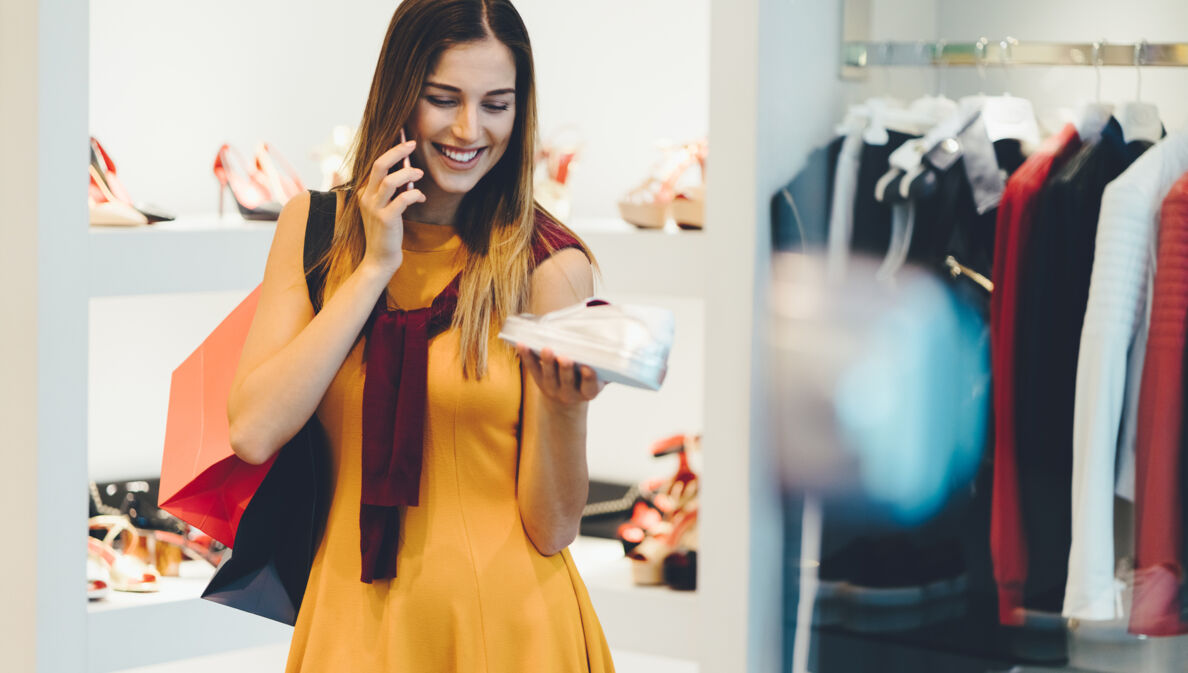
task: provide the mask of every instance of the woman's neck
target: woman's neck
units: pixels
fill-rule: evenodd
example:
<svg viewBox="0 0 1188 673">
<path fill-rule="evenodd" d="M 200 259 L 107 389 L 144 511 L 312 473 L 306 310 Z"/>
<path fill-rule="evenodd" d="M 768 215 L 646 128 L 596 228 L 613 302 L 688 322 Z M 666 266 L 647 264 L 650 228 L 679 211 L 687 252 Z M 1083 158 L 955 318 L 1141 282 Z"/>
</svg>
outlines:
<svg viewBox="0 0 1188 673">
<path fill-rule="evenodd" d="M 458 208 L 464 195 L 441 192 L 430 180 L 426 179 L 417 184 L 417 188 L 421 189 L 425 195 L 426 199 L 425 203 L 415 203 L 406 208 L 403 218 L 409 220 L 421 223 L 453 227 Z"/>
</svg>

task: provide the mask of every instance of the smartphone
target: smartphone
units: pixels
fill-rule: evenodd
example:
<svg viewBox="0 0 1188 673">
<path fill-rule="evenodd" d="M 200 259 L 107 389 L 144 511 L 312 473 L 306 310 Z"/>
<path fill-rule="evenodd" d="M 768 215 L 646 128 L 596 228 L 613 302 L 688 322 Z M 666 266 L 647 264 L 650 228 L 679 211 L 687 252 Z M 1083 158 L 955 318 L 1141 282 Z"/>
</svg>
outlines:
<svg viewBox="0 0 1188 673">
<path fill-rule="evenodd" d="M 387 173 L 390 174 L 401 168 L 409 168 L 411 165 L 409 158 L 405 157 L 402 164 L 393 165 Z M 406 135 L 403 127 L 400 132 L 400 143 L 402 144 L 406 142 Z M 405 185 L 404 190 L 407 191 L 414 189 L 414 182 L 410 181 Z"/>
</svg>

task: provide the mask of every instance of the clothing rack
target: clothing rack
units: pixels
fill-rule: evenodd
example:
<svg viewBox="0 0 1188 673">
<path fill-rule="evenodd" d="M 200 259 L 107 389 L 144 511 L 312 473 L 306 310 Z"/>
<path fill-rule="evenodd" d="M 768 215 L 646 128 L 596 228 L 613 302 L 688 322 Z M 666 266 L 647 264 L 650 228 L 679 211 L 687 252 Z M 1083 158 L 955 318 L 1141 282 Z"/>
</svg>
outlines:
<svg viewBox="0 0 1188 673">
<path fill-rule="evenodd" d="M 1013 66 L 1017 65 L 1068 66 L 1188 67 L 1188 43 L 1112 43 L 1104 40 L 1090 43 L 1057 43 L 1020 41 L 1009 37 L 999 40 L 981 39 L 975 42 L 922 41 L 914 42 L 867 42 L 853 41 L 843 43 L 841 58 L 843 68 L 856 68 L 892 66 L 924 67 L 929 66 Z"/>
</svg>

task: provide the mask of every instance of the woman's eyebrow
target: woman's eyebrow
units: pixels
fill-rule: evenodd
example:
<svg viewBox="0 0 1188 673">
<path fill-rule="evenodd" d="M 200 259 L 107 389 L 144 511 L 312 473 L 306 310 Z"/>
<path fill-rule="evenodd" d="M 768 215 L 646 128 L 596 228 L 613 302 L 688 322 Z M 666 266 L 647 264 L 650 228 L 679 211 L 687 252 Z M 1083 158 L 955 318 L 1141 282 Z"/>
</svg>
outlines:
<svg viewBox="0 0 1188 673">
<path fill-rule="evenodd" d="M 461 93 L 461 89 L 453 86 L 431 82 L 426 82 L 424 86 L 430 86 L 457 93 Z M 485 96 L 492 96 L 509 93 L 515 94 L 515 88 L 505 88 L 503 89 L 493 90 L 486 93 Z"/>
</svg>

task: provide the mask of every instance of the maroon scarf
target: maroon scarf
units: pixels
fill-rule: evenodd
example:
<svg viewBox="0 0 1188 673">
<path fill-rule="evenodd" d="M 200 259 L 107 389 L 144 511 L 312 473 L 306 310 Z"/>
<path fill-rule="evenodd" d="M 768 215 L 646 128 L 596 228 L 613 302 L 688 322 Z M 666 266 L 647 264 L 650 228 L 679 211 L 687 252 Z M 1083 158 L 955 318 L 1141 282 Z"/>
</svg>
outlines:
<svg viewBox="0 0 1188 673">
<path fill-rule="evenodd" d="M 371 317 L 366 346 L 366 369 L 362 406 L 362 486 L 360 510 L 360 536 L 363 582 L 395 577 L 401 506 L 418 506 L 424 441 L 424 424 L 426 408 L 429 340 L 449 329 L 457 303 L 460 277 L 456 275 L 449 285 L 435 298 L 430 307 L 409 311 L 388 309 L 386 291 L 378 300 Z M 537 235 L 533 244 L 534 267 L 560 249 L 581 246 L 576 238 L 538 211 L 536 215 Z"/>
</svg>

